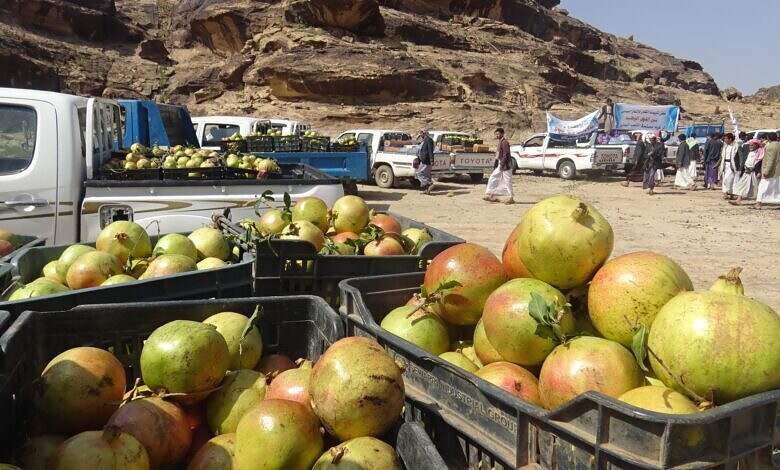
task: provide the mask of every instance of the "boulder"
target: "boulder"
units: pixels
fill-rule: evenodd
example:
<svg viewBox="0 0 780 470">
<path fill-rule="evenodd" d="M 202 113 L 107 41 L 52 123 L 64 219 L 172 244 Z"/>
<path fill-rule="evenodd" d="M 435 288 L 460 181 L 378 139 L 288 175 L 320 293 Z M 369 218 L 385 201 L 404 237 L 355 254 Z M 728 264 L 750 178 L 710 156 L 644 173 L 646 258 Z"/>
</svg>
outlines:
<svg viewBox="0 0 780 470">
<path fill-rule="evenodd" d="M 113 0 L 80 0 L 76 1 L 56 0 L 6 0 L 1 4 L 0 9 L 10 12 L 20 23 L 36 27 L 51 32 L 63 35 L 71 35 L 88 40 L 105 40 L 114 33 L 113 25 L 114 4 Z"/>
<path fill-rule="evenodd" d="M 383 36 L 385 29 L 385 23 L 376 0 L 292 0 L 286 5 L 284 13 L 286 20 L 293 23 L 300 23 L 312 26 L 336 28 L 352 32 L 359 35 L 372 36 Z"/>
<path fill-rule="evenodd" d="M 729 87 L 721 91 L 721 96 L 728 101 L 734 101 L 741 100 L 743 97 L 742 93 L 734 87 Z"/>
<path fill-rule="evenodd" d="M 137 53 L 139 57 L 160 64 L 170 64 L 171 62 L 169 55 L 170 54 L 163 41 L 159 39 L 148 39 L 142 41 L 139 45 Z"/>
</svg>

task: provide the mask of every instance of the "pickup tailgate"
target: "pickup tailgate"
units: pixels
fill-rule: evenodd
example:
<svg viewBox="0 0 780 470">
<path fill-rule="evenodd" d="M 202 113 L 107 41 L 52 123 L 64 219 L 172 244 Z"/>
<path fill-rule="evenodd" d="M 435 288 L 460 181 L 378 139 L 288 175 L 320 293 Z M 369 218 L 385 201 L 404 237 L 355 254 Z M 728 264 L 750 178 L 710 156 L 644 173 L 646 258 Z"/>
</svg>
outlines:
<svg viewBox="0 0 780 470">
<path fill-rule="evenodd" d="M 492 170 L 495 157 L 494 153 L 457 153 L 453 155 L 437 155 L 434 161 L 433 171 L 440 171 L 445 172 L 449 171 L 467 173 L 476 173 L 483 172 L 487 169 Z"/>
<path fill-rule="evenodd" d="M 617 165 L 623 163 L 623 150 L 620 148 L 598 148 L 598 146 L 595 150 L 594 161 L 594 165 Z"/>
</svg>

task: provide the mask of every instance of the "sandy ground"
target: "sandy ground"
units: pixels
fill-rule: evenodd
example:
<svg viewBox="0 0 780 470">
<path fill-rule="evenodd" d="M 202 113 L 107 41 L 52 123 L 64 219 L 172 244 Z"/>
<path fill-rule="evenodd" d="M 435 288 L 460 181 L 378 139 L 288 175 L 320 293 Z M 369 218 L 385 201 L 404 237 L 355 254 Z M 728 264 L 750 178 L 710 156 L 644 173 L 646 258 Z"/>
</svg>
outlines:
<svg viewBox="0 0 780 470">
<path fill-rule="evenodd" d="M 667 183 L 657 189 L 656 195 L 648 196 L 633 182 L 631 188 L 621 187 L 619 177 L 584 178 L 567 182 L 554 176 L 538 176 L 522 173 L 514 177 L 515 205 L 493 204 L 482 201 L 485 184 L 478 185 L 456 180 L 444 180 L 437 183 L 432 195 L 421 194 L 406 183 L 401 188 L 383 189 L 373 186 L 359 186 L 360 194 L 373 205 L 382 207 L 485 246 L 500 256 L 505 240 L 524 212 L 533 204 L 544 198 L 557 194 L 571 194 L 594 204 L 611 223 L 615 234 L 613 256 L 639 250 L 650 250 L 665 254 L 678 262 L 688 272 L 697 290 L 707 289 L 718 275 L 723 274 L 732 266 L 742 266 L 746 294 L 768 304 L 780 313 L 780 207 L 758 211 L 747 207 L 735 207 L 723 201 L 721 191 L 701 190 L 689 193 L 672 187 L 673 176 L 666 176 Z"/>
</svg>

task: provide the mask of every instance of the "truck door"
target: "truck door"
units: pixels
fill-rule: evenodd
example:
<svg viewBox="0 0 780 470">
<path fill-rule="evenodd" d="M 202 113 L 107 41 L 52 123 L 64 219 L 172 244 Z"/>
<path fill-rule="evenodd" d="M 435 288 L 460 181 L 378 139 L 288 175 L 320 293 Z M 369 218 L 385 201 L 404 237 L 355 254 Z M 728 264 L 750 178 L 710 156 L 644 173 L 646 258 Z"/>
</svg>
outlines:
<svg viewBox="0 0 780 470">
<path fill-rule="evenodd" d="M 523 145 L 523 150 L 518 153 L 518 169 L 543 169 L 543 153 L 545 137 L 544 135 L 536 135 L 527 140 Z"/>
<path fill-rule="evenodd" d="M 0 99 L 0 228 L 21 235 L 31 235 L 54 240 L 57 226 L 58 189 L 57 185 L 58 165 L 58 123 L 56 110 L 52 104 L 39 101 L 10 99 Z M 71 205 L 62 209 L 71 212 L 76 209 Z M 64 118 L 62 122 L 70 122 Z"/>
</svg>

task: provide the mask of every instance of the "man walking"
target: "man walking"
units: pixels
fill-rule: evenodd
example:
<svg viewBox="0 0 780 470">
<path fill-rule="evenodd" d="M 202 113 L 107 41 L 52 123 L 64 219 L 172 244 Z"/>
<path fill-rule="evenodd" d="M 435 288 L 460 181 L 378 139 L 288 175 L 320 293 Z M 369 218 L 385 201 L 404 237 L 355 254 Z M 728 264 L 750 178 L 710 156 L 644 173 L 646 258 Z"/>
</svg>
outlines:
<svg viewBox="0 0 780 470">
<path fill-rule="evenodd" d="M 643 168 L 643 190 L 645 190 L 648 195 L 653 195 L 656 179 L 656 170 L 662 166 L 665 149 L 665 145 L 659 141 L 657 136 L 655 134 L 650 134 L 647 139 L 649 139 L 646 156 Z"/>
<path fill-rule="evenodd" d="M 637 132 L 632 135 L 632 139 L 636 142 L 632 156 L 633 163 L 631 168 L 626 170 L 626 180 L 621 184 L 626 187 L 629 187 L 631 181 L 636 181 L 638 182 L 643 180 L 642 173 L 646 155 L 648 151 L 645 144 L 641 133 Z"/>
<path fill-rule="evenodd" d="M 715 189 L 718 182 L 719 165 L 723 144 L 718 133 L 711 134 L 704 147 L 705 188 Z"/>
<path fill-rule="evenodd" d="M 417 156 L 419 163 L 418 167 L 416 169 L 415 175 L 420 184 L 420 191 L 426 194 L 429 194 L 433 185 L 432 176 L 432 171 L 431 167 L 433 163 L 434 153 L 434 143 L 426 128 L 420 132 L 421 140 L 421 144 Z"/>
<path fill-rule="evenodd" d="M 490 202 L 498 202 L 497 196 L 505 194 L 509 196 L 505 204 L 514 204 L 512 180 L 512 171 L 510 161 L 511 157 L 509 141 L 505 138 L 505 133 L 503 128 L 497 128 L 495 132 L 495 136 L 498 142 L 495 167 L 488 180 L 484 200 Z"/>
<path fill-rule="evenodd" d="M 733 195 L 733 186 L 737 177 L 738 157 L 739 146 L 735 141 L 735 136 L 731 132 L 724 135 L 724 143 L 722 147 L 719 163 L 719 178 L 722 183 L 721 185 L 724 199 L 731 199 Z"/>
<path fill-rule="evenodd" d="M 758 186 L 756 208 L 760 209 L 764 203 L 776 204 L 780 204 L 780 144 L 777 132 L 768 134 L 768 143 L 765 145 L 761 171 L 762 177 Z"/>
</svg>

